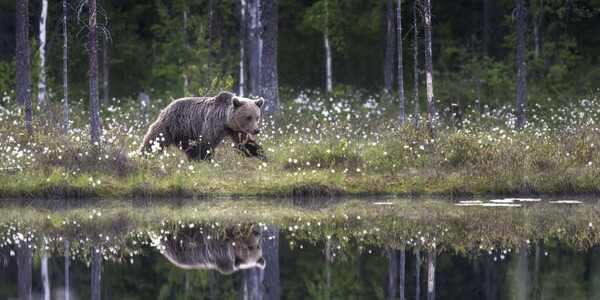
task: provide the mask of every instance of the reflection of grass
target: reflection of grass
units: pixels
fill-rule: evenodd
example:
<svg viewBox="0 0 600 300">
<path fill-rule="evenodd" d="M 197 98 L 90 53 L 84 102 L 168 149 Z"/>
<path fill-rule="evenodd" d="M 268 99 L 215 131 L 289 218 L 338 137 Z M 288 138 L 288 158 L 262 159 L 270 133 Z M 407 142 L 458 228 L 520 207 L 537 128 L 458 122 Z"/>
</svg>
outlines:
<svg viewBox="0 0 600 300">
<path fill-rule="evenodd" d="M 188 162 L 178 150 L 172 148 L 164 152 L 148 156 L 135 153 L 148 125 L 139 121 L 139 110 L 120 107 L 104 112 L 102 142 L 97 146 L 89 145 L 86 114 L 74 114 L 72 130 L 67 138 L 52 131 L 37 118 L 36 134 L 28 137 L 23 128 L 21 118 L 16 109 L 10 108 L 0 114 L 0 197 L 39 198 L 130 197 L 274 196 L 301 195 L 413 195 L 552 194 L 600 193 L 600 132 L 595 120 L 600 119 L 600 104 L 596 99 L 584 100 L 567 108 L 555 108 L 556 115 L 532 117 L 530 126 L 522 132 L 513 129 L 514 118 L 510 109 L 504 107 L 479 113 L 469 112 L 460 120 L 442 118 L 435 141 L 424 131 L 417 132 L 407 127 L 397 129 L 395 122 L 395 108 L 380 106 L 365 108 L 353 95 L 330 99 L 315 95 L 300 101 L 284 101 L 281 116 L 274 121 L 266 120 L 259 141 L 270 158 L 266 161 L 243 157 L 226 145 L 216 149 L 213 162 Z M 154 116 L 163 104 L 156 104 Z M 75 104 L 74 110 L 82 109 L 82 105 Z M 446 127 L 444 121 L 454 125 Z"/>
<path fill-rule="evenodd" d="M 0 211 L 0 245 L 12 244 L 18 240 L 19 233 L 31 236 L 33 245 L 41 245 L 41 236 L 48 238 L 51 249 L 62 251 L 63 239 L 69 239 L 74 256 L 88 256 L 91 245 L 102 245 L 107 257 L 120 258 L 142 250 L 141 245 L 148 242 L 148 233 L 165 234 L 165 230 L 172 233 L 181 228 L 192 226 L 198 228 L 205 226 L 227 229 L 247 226 L 247 224 L 273 224 L 292 242 L 291 246 L 304 243 L 315 243 L 330 238 L 335 251 L 339 254 L 349 250 L 349 244 L 358 243 L 361 247 L 372 246 L 413 249 L 417 247 L 427 247 L 435 243 L 438 249 L 447 249 L 465 254 L 474 251 L 484 251 L 488 249 L 515 249 L 520 239 L 532 241 L 556 239 L 580 249 L 588 249 L 599 242 L 600 207 L 594 204 L 562 205 L 535 203 L 515 208 L 459 207 L 447 202 L 423 199 L 418 201 L 386 198 L 391 204 L 376 205 L 368 201 L 351 200 L 323 205 L 304 204 L 300 206 L 284 201 L 239 200 L 218 199 L 203 201 L 190 201 L 186 200 L 151 202 L 133 200 L 129 201 L 102 201 L 91 205 L 83 204 L 67 209 L 62 202 L 56 202 L 53 209 L 48 208 L 48 204 L 34 203 L 25 207 L 15 204 L 6 204 Z"/>
</svg>

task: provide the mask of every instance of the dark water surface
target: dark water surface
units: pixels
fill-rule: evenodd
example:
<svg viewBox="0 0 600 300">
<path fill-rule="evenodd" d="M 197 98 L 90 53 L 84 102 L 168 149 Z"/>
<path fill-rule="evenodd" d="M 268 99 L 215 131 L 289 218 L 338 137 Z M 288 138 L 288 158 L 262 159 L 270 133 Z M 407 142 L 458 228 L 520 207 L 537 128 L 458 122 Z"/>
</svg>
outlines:
<svg viewBox="0 0 600 300">
<path fill-rule="evenodd" d="M 515 207 L 477 207 L 463 215 L 459 212 L 472 209 L 447 201 L 424 204 L 413 201 L 387 199 L 376 203 L 355 202 L 346 207 L 338 203 L 322 207 L 284 206 L 287 210 L 276 211 L 276 217 L 262 212 L 236 222 L 221 216 L 208 222 L 201 209 L 197 214 L 183 215 L 199 206 L 194 203 L 176 206 L 124 205 L 120 202 L 56 208 L 47 206 L 6 204 L 0 211 L 0 255 L 5 261 L 0 266 L 0 299 L 15 299 L 32 294 L 34 299 L 43 299 L 44 289 L 42 257 L 47 256 L 48 289 L 52 299 L 132 299 L 398 299 L 401 293 L 408 299 L 435 297 L 439 299 L 600 299 L 600 249 L 595 221 L 600 220 L 598 205 L 594 202 L 558 204 L 543 200 L 534 204 L 519 200 L 503 202 L 482 201 L 486 203 L 509 203 L 522 205 Z M 232 202 L 242 213 L 257 205 Z M 387 222 L 408 227 L 383 227 Z M 506 231 L 518 231 L 517 240 Z M 477 224 L 487 218 L 491 225 Z M 424 211 L 414 208 L 429 205 Z M 369 211 L 370 204 L 378 209 Z"/>
</svg>

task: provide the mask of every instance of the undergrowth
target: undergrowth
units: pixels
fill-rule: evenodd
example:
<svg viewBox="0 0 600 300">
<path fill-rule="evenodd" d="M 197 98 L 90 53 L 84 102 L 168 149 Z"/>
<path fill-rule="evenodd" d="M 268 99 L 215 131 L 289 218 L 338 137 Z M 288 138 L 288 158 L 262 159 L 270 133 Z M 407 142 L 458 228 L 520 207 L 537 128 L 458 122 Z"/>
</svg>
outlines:
<svg viewBox="0 0 600 300">
<path fill-rule="evenodd" d="M 42 117 L 34 119 L 35 134 L 29 137 L 24 130 L 22 113 L 16 106 L 0 111 L 0 152 L 3 156 L 0 166 L 0 196 L 5 197 L 44 198 L 116 197 L 146 197 L 275 196 L 402 195 L 446 195 L 457 196 L 491 194 L 514 195 L 600 193 L 600 131 L 596 122 L 600 116 L 600 104 L 596 98 L 580 100 L 566 107 L 553 107 L 550 101 L 542 110 L 551 111 L 552 115 L 536 115 L 542 105 L 534 103 L 526 129 L 516 131 L 514 110 L 510 107 L 463 112 L 460 119 L 448 109 L 441 108 L 435 138 L 429 136 L 422 121 L 419 130 L 413 130 L 414 115 L 407 115 L 407 125 L 399 127 L 396 121 L 396 108 L 379 100 L 378 95 L 370 96 L 355 92 L 335 98 L 316 92 L 303 92 L 290 99 L 283 99 L 279 115 L 274 118 L 264 117 L 259 142 L 264 148 L 268 159 L 245 158 L 232 149 L 226 140 L 214 153 L 213 160 L 206 162 L 188 162 L 178 149 L 170 148 L 163 152 L 147 155 L 136 151 L 148 125 L 137 107 L 116 102 L 102 110 L 102 137 L 99 144 L 93 146 L 89 140 L 89 129 L 83 103 L 71 103 L 71 123 L 68 135 L 63 135 L 56 122 L 48 122 Z M 168 101 L 156 100 L 151 108 L 149 120 L 153 120 Z M 36 116 L 46 116 L 38 110 Z"/>
</svg>

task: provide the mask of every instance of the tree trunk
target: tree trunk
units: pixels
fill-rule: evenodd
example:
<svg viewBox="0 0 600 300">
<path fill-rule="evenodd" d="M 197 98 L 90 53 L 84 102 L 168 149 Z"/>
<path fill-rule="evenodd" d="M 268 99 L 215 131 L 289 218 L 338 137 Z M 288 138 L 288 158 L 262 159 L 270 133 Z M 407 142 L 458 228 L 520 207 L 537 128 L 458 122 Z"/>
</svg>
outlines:
<svg viewBox="0 0 600 300">
<path fill-rule="evenodd" d="M 25 126 L 29 135 L 33 134 L 32 123 L 31 98 L 30 87 L 30 68 L 29 45 L 29 19 L 28 0 L 17 0 L 16 5 L 16 101 L 19 106 L 25 104 Z"/>
<path fill-rule="evenodd" d="M 431 0 L 424 0 L 424 22 L 425 54 L 426 81 L 427 97 L 427 123 L 429 132 L 431 137 L 435 138 L 436 117 L 434 97 L 433 78 L 432 48 L 432 39 L 431 4 Z"/>
<path fill-rule="evenodd" d="M 523 300 L 527 299 L 527 281 L 528 277 L 527 266 L 527 244 L 525 240 L 519 240 L 519 272 L 518 279 L 519 281 L 517 285 L 519 287 L 518 292 L 518 299 Z"/>
<path fill-rule="evenodd" d="M 245 89 L 245 67 L 244 69 L 245 61 L 245 47 L 246 25 L 246 0 L 240 0 L 241 5 L 240 12 L 240 35 L 239 39 L 240 47 L 239 72 L 239 93 L 238 91 L 239 96 L 243 97 Z"/>
<path fill-rule="evenodd" d="M 100 247 L 94 246 L 92 250 L 92 268 L 91 273 L 92 271 L 91 280 L 91 300 L 100 300 L 101 290 L 101 268 L 102 258 L 100 252 Z"/>
<path fill-rule="evenodd" d="M 403 246 L 400 250 L 400 261 L 399 280 L 399 284 L 400 300 L 404 300 L 405 298 L 405 268 L 406 264 L 405 253 L 406 252 L 404 247 Z"/>
<path fill-rule="evenodd" d="M 65 300 L 69 300 L 70 298 L 70 285 L 69 264 L 69 241 L 65 239 L 64 242 L 65 252 L 64 256 L 65 282 Z M 64 2 L 65 4 L 66 0 L 64 0 L 63 4 Z"/>
<path fill-rule="evenodd" d="M 396 279 L 398 259 L 397 258 L 397 254 L 395 250 L 389 247 L 386 248 L 387 256 L 388 278 L 388 296 L 387 298 L 391 300 L 395 300 L 396 298 L 397 283 Z"/>
<path fill-rule="evenodd" d="M 46 102 L 46 82 L 45 61 L 46 57 L 45 53 L 46 39 L 46 26 L 47 16 L 48 0 L 41 0 L 42 6 L 40 14 L 39 33 L 39 38 L 40 42 L 39 45 L 40 67 L 40 76 L 38 84 L 38 103 L 40 107 L 45 107 Z"/>
<path fill-rule="evenodd" d="M 401 18 L 401 0 L 397 0 L 396 15 L 396 20 L 397 28 L 396 26 L 397 40 L 398 56 L 397 69 L 398 67 L 397 76 L 398 85 L 399 107 L 399 126 L 404 125 L 405 121 L 405 108 L 404 101 L 405 95 L 404 95 L 403 72 L 403 44 Z"/>
<path fill-rule="evenodd" d="M 419 131 L 419 98 L 418 93 L 419 95 L 418 88 L 419 84 L 418 63 L 418 36 L 419 32 L 418 30 L 417 15 L 419 0 L 415 0 L 413 6 L 413 22 L 414 42 L 413 46 L 414 78 L 414 85 L 413 94 L 414 98 L 413 100 L 414 104 L 415 126 L 415 131 Z"/>
<path fill-rule="evenodd" d="M 48 256 L 45 252 L 41 260 L 41 277 L 43 288 L 43 295 L 44 300 L 50 300 L 50 294 L 51 294 L 49 281 L 48 264 Z"/>
<path fill-rule="evenodd" d="M 324 45 L 326 57 L 326 92 L 332 92 L 332 57 L 330 45 L 329 41 L 328 28 L 329 13 L 328 6 L 328 2 L 329 1 L 325 0 L 325 20 L 323 38 L 324 36 Z"/>
<path fill-rule="evenodd" d="M 474 36 L 471 40 L 472 47 L 473 63 L 475 64 L 475 68 L 473 72 L 474 79 L 476 87 L 476 104 L 477 110 L 480 116 L 481 112 L 481 109 L 480 78 L 480 73 L 478 60 L 476 50 L 476 45 L 475 47 L 476 42 Z"/>
<path fill-rule="evenodd" d="M 18 296 L 19 300 L 28 300 L 32 299 L 32 262 L 30 245 L 26 241 L 21 241 L 17 247 L 16 251 L 18 270 Z"/>
<path fill-rule="evenodd" d="M 242 271 L 242 287 L 241 292 L 240 299 L 247 300 L 262 299 L 262 296 L 260 292 L 260 286 L 262 281 L 261 274 L 264 271 L 259 268 L 253 268 L 251 269 L 247 269 Z"/>
<path fill-rule="evenodd" d="M 261 55 L 260 81 L 260 90 L 259 95 L 265 98 L 265 102 L 264 111 L 267 116 L 275 116 L 279 105 L 278 88 L 277 63 L 277 37 L 278 31 L 277 27 L 278 17 L 278 4 L 277 0 L 263 0 L 260 15 L 261 25 L 261 39 L 263 43 Z"/>
<path fill-rule="evenodd" d="M 89 87 L 90 91 L 89 106 L 91 137 L 92 144 L 99 144 L 100 138 L 99 104 L 98 91 L 98 41 L 96 24 L 97 26 L 96 0 L 88 0 L 89 18 L 88 48 L 89 56 Z"/>
<path fill-rule="evenodd" d="M 63 0 L 62 7 L 63 5 L 63 15 L 62 19 L 63 33 L 63 131 L 66 136 L 69 129 L 68 106 L 68 62 L 67 25 L 67 0 Z"/>
<path fill-rule="evenodd" d="M 207 57 L 207 72 L 206 76 L 207 82 L 207 87 L 209 90 L 212 89 L 211 82 L 212 82 L 211 73 L 211 65 L 212 47 L 213 41 L 212 37 L 213 23 L 213 13 L 214 15 L 213 6 L 213 1 L 209 0 L 209 8 L 208 33 L 207 42 L 208 46 Z"/>
<path fill-rule="evenodd" d="M 524 126 L 526 121 L 525 111 L 526 113 L 526 79 L 525 44 L 525 30 L 524 19 L 525 17 L 524 0 L 517 0 L 517 16 L 516 29 L 517 33 L 516 38 L 517 48 L 516 46 L 517 70 L 517 120 L 516 127 L 521 130 Z"/>
<path fill-rule="evenodd" d="M 384 74 L 384 93 L 390 103 L 394 102 L 393 101 L 392 93 L 393 87 L 393 73 L 394 61 L 395 43 L 394 22 L 395 20 L 394 15 L 393 0 L 386 0 L 386 22 L 387 20 L 386 33 L 385 60 L 383 68 Z"/>
<path fill-rule="evenodd" d="M 188 36 L 188 8 L 186 4 L 188 3 L 184 2 L 183 5 L 184 5 L 183 10 L 183 28 L 185 39 L 184 46 L 186 50 L 190 46 Z M 188 86 L 189 88 L 189 79 L 187 73 L 187 69 L 184 69 L 183 75 L 184 79 L 183 84 L 183 92 L 184 96 L 189 91 Z M 201 70 L 199 76 L 200 87 L 201 85 L 202 87 L 202 74 Z M 200 66 L 200 70 L 203 69 Z"/>
<path fill-rule="evenodd" d="M 590 251 L 589 271 L 590 273 L 589 278 L 590 276 L 590 286 L 589 299 L 600 299 L 600 245 L 595 245 Z"/>
<path fill-rule="evenodd" d="M 247 19 L 248 23 L 247 30 L 248 28 L 249 51 L 249 62 L 250 84 L 251 93 L 254 95 L 258 95 L 259 91 L 261 64 L 262 42 L 260 33 L 261 29 L 260 10 L 259 11 L 260 4 L 260 0 L 249 0 L 247 7 L 248 9 L 248 17 Z"/>
<path fill-rule="evenodd" d="M 421 262 L 420 251 L 419 247 L 417 247 L 416 252 L 415 272 L 416 286 L 415 295 L 415 299 L 420 299 L 420 266 Z"/>
<path fill-rule="evenodd" d="M 263 257 L 266 264 L 263 275 L 264 276 L 262 286 L 264 290 L 263 291 L 262 299 L 271 300 L 280 299 L 280 281 L 279 258 L 279 230 L 273 225 L 268 225 L 265 238 L 261 242 L 261 246 L 263 253 Z"/>
<path fill-rule="evenodd" d="M 331 253 L 331 240 L 327 238 L 325 246 L 325 294 L 325 299 L 331 299 L 331 264 L 332 260 Z"/>
<path fill-rule="evenodd" d="M 109 79 L 110 75 L 109 60 L 109 46 L 108 39 L 106 36 L 103 40 L 103 50 L 102 48 L 103 56 L 102 62 L 103 66 L 103 73 L 102 71 L 103 77 L 103 101 L 104 107 L 108 107 L 109 101 Z"/>
<path fill-rule="evenodd" d="M 436 252 L 436 248 L 435 243 L 430 250 L 429 254 L 428 255 L 428 283 L 427 300 L 431 300 L 435 299 L 435 276 Z"/>
</svg>

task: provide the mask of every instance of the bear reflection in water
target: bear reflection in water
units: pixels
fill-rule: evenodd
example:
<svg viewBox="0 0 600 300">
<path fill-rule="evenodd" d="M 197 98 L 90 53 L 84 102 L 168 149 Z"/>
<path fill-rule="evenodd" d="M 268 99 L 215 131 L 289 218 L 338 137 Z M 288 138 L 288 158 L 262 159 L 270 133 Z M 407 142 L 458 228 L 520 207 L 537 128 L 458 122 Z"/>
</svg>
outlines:
<svg viewBox="0 0 600 300">
<path fill-rule="evenodd" d="M 170 234 L 160 240 L 156 237 L 152 238 L 153 242 L 165 257 L 175 265 L 181 268 L 188 269 L 213 269 L 217 270 L 223 274 L 230 274 L 241 269 L 247 269 L 255 267 L 264 268 L 265 264 L 260 243 L 261 234 L 259 230 L 256 226 L 250 226 L 246 232 L 236 233 L 232 230 L 217 232 L 210 230 L 199 228 L 180 228 L 175 235 Z"/>
</svg>

